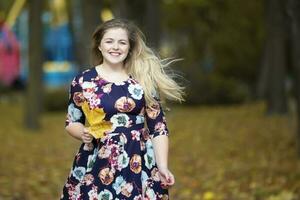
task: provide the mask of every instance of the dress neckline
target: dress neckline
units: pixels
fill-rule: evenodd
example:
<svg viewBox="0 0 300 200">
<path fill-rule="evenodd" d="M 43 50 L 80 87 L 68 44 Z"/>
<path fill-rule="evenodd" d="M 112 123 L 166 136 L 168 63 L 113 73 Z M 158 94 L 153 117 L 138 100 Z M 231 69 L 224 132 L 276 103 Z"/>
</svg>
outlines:
<svg viewBox="0 0 300 200">
<path fill-rule="evenodd" d="M 116 84 L 114 85 L 119 85 L 127 82 L 132 78 L 131 74 L 128 74 L 128 78 L 125 80 L 124 80 L 117 82 L 110 81 L 103 77 L 96 68 L 96 66 L 94 67 L 93 68 L 97 76 L 99 77 L 107 83 Z"/>
</svg>

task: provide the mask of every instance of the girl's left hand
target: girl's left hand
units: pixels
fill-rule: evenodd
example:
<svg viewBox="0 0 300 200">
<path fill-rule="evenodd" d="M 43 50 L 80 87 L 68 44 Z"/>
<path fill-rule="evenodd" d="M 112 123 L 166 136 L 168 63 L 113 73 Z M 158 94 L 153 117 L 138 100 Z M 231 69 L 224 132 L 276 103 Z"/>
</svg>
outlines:
<svg viewBox="0 0 300 200">
<path fill-rule="evenodd" d="M 163 185 L 170 187 L 171 186 L 175 184 L 175 180 L 174 175 L 167 169 L 169 168 L 159 168 L 158 171 L 159 169 L 159 173 L 160 179 Z"/>
</svg>

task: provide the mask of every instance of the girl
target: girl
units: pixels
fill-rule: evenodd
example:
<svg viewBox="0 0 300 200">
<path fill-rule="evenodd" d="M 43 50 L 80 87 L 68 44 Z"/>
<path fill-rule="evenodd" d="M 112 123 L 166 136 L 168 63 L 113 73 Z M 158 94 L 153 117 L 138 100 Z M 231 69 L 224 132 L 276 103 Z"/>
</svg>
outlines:
<svg viewBox="0 0 300 200">
<path fill-rule="evenodd" d="M 162 62 L 144 42 L 141 31 L 133 24 L 125 20 L 114 19 L 104 23 L 96 29 L 93 35 L 93 51 L 95 66 L 81 73 L 73 79 L 70 89 L 70 94 L 66 124 L 66 129 L 69 134 L 83 142 L 76 156 L 70 173 L 63 189 L 62 200 L 77 199 L 100 199 L 114 200 L 129 199 L 137 200 L 148 199 L 152 200 L 161 199 L 169 199 L 168 188 L 175 183 L 174 177 L 168 168 L 168 138 L 169 132 L 161 103 L 162 99 L 183 101 L 184 88 L 178 85 L 165 71 Z M 88 128 L 86 121 L 90 124 Z"/>
</svg>

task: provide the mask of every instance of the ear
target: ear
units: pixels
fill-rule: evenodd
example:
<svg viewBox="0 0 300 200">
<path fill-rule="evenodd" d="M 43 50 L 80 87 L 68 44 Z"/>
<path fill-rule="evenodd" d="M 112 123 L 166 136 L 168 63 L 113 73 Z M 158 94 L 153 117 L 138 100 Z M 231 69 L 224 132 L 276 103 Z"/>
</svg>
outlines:
<svg viewBox="0 0 300 200">
<path fill-rule="evenodd" d="M 102 50 L 100 47 L 101 46 L 98 47 L 99 51 L 103 51 Z"/>
</svg>

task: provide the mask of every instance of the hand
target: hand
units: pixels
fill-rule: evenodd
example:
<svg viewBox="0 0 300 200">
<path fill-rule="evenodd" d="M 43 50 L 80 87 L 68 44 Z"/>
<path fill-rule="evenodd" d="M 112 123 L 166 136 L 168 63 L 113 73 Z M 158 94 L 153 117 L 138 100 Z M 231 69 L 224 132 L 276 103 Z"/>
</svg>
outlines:
<svg viewBox="0 0 300 200">
<path fill-rule="evenodd" d="M 88 144 L 92 142 L 93 138 L 93 136 L 89 133 L 87 128 L 84 128 L 83 132 L 81 136 L 81 138 L 83 142 L 83 143 Z"/>
<path fill-rule="evenodd" d="M 165 187 L 169 187 L 175 184 L 175 180 L 174 175 L 167 169 L 169 168 L 159 168 L 158 171 L 159 169 L 159 173 L 160 179 L 162 183 L 162 185 L 167 186 Z"/>
</svg>

